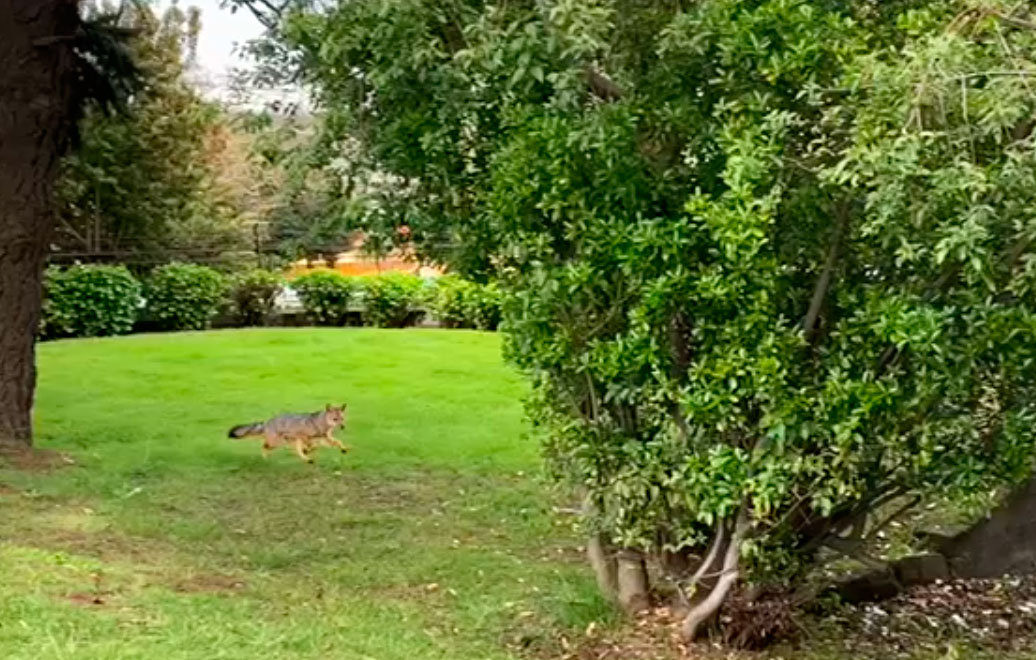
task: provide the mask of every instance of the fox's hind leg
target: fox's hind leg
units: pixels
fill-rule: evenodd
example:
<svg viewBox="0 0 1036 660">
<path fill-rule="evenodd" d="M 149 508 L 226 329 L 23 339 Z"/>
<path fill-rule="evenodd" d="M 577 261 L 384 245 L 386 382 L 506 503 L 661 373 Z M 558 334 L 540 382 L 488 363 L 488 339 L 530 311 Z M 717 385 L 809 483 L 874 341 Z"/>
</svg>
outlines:
<svg viewBox="0 0 1036 660">
<path fill-rule="evenodd" d="M 276 435 L 268 430 L 264 435 L 264 441 L 262 445 L 262 455 L 264 459 L 267 459 L 271 450 L 276 446 Z"/>
<path fill-rule="evenodd" d="M 309 456 L 306 450 L 308 446 L 302 438 L 296 438 L 294 445 L 297 453 L 301 459 L 308 463 L 313 464 L 313 458 Z"/>
</svg>

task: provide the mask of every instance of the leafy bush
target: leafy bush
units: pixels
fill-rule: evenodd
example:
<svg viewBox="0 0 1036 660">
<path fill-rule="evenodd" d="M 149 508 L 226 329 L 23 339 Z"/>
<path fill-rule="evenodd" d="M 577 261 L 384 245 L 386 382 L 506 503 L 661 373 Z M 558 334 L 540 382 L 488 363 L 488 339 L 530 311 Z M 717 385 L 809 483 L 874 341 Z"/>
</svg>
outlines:
<svg viewBox="0 0 1036 660">
<path fill-rule="evenodd" d="M 298 293 L 306 313 L 319 325 L 341 326 L 345 323 L 350 303 L 354 296 L 357 287 L 354 280 L 333 271 L 317 271 L 300 276 L 292 282 L 291 286 Z"/>
<path fill-rule="evenodd" d="M 675 11 L 654 3 L 558 3 L 534 17 L 522 3 L 497 3 L 464 19 L 465 57 L 425 57 L 441 49 L 434 16 L 420 0 L 371 0 L 317 15 L 288 38 L 307 52 L 312 81 L 343 119 L 358 111 L 371 118 L 360 134 L 383 169 L 422 181 L 412 200 L 424 209 L 412 227 L 417 250 L 442 254 L 458 271 L 499 274 L 507 287 L 508 356 L 533 382 L 529 413 L 543 435 L 551 468 L 585 498 L 601 585 L 626 577 L 625 605 L 647 599 L 644 558 L 707 558 L 696 573 L 717 577 L 684 622 L 683 635 L 692 639 L 738 585 L 754 582 L 794 589 L 819 571 L 828 552 L 891 559 L 881 530 L 917 508 L 1008 489 L 1031 476 L 1036 431 L 1036 237 L 1033 130 L 1036 101 L 1026 76 L 998 75 L 1034 66 L 1031 31 L 1007 30 L 987 13 L 960 13 L 964 3 L 928 3 L 710 0 Z M 463 149 L 427 149 L 455 130 L 458 118 L 496 130 L 471 130 Z M 374 91 L 358 97 L 346 83 L 352 69 L 363 70 Z M 384 15 L 391 10 L 400 22 L 385 40 Z M 759 57 L 759 34 L 766 34 L 766 57 Z"/>
<path fill-rule="evenodd" d="M 431 307 L 434 315 L 441 322 L 444 327 L 459 328 L 474 327 L 470 321 L 468 302 L 475 284 L 456 275 L 451 274 L 442 277 L 437 280 L 430 298 Z"/>
<path fill-rule="evenodd" d="M 436 283 L 430 298 L 430 305 L 435 316 L 445 327 L 458 328 L 474 328 L 495 330 L 499 324 L 501 315 L 501 298 L 499 290 L 495 284 L 481 285 L 451 274 L 440 278 Z"/>
<path fill-rule="evenodd" d="M 158 323 L 159 327 L 166 330 L 204 330 L 216 314 L 226 289 L 226 281 L 220 273 L 211 268 L 194 264 L 172 263 L 156 269 L 148 280 L 145 289 L 148 316 Z"/>
<path fill-rule="evenodd" d="M 232 312 L 238 324 L 246 326 L 256 326 L 263 325 L 272 311 L 276 297 L 283 287 L 283 280 L 280 275 L 263 269 L 255 269 L 235 276 L 231 281 L 230 300 L 232 307 Z"/>
<path fill-rule="evenodd" d="M 470 323 L 475 327 L 482 330 L 496 330 L 500 324 L 502 312 L 502 294 L 495 283 L 475 285 L 471 288 L 466 305 L 466 312 Z"/>
<path fill-rule="evenodd" d="M 423 300 L 425 288 L 423 280 L 417 276 L 392 272 L 362 279 L 362 285 L 364 294 L 362 315 L 365 324 L 380 327 L 403 327 L 412 322 L 415 314 Z"/>
<path fill-rule="evenodd" d="M 46 338 L 103 336 L 129 333 L 136 319 L 141 293 L 141 285 L 124 266 L 75 266 L 67 269 L 48 268 L 45 274 L 44 285 L 45 290 L 40 333 Z"/>
</svg>

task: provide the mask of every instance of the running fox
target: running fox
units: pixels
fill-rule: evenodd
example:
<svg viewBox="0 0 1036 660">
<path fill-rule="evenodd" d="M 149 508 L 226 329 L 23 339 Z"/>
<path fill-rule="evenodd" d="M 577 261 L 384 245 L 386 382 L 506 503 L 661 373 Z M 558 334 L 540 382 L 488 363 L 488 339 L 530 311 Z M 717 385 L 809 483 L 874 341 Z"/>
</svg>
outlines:
<svg viewBox="0 0 1036 660">
<path fill-rule="evenodd" d="M 262 446 L 263 458 L 267 457 L 270 450 L 293 442 L 296 452 L 303 461 L 313 463 L 310 453 L 316 448 L 319 440 L 328 446 L 338 447 L 345 454 L 349 448 L 333 437 L 334 430 L 345 426 L 346 404 L 342 404 L 339 408 L 328 404 L 323 411 L 306 414 L 283 414 L 262 422 L 241 425 L 231 428 L 228 434 L 230 438 L 242 438 L 262 435 L 265 439 Z"/>
</svg>

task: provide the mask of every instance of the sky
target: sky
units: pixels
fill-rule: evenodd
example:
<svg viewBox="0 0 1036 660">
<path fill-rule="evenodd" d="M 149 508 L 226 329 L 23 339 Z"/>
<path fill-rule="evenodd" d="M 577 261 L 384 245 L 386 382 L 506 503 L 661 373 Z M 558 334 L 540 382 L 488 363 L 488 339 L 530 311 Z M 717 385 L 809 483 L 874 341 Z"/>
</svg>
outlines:
<svg viewBox="0 0 1036 660">
<path fill-rule="evenodd" d="M 234 69 L 248 67 L 248 61 L 240 57 L 237 51 L 239 45 L 262 34 L 263 27 L 247 9 L 242 9 L 233 14 L 229 8 L 220 8 L 220 0 L 154 0 L 155 9 L 160 13 L 175 3 L 185 9 L 193 6 L 201 10 L 201 30 L 198 42 L 196 63 L 197 69 L 191 77 L 196 81 L 203 96 L 226 103 L 240 109 L 262 110 L 270 108 L 271 103 L 286 103 L 296 106 L 303 113 L 310 111 L 307 96 L 298 88 L 281 88 L 273 90 L 252 90 L 246 99 L 230 92 L 228 81 Z"/>
<path fill-rule="evenodd" d="M 174 3 L 184 8 L 195 6 L 201 10 L 202 29 L 199 38 L 197 58 L 199 66 L 207 73 L 215 77 L 222 77 L 234 68 L 245 64 L 234 54 L 235 46 L 261 34 L 263 28 L 247 10 L 241 10 L 232 14 L 230 9 L 220 9 L 220 0 L 158 0 L 156 4 L 159 11 L 163 11 Z"/>
</svg>

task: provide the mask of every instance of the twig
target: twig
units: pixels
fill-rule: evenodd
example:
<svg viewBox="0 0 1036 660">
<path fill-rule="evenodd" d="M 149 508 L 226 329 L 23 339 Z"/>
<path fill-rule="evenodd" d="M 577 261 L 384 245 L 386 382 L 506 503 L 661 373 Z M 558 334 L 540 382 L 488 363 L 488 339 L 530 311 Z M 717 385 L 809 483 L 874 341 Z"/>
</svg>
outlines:
<svg viewBox="0 0 1036 660">
<path fill-rule="evenodd" d="M 916 496 L 900 507 L 893 513 L 888 516 L 880 523 L 874 526 L 867 534 L 868 538 L 872 538 L 881 532 L 890 524 L 901 516 L 907 511 L 917 505 L 921 500 L 921 496 Z"/>
</svg>

